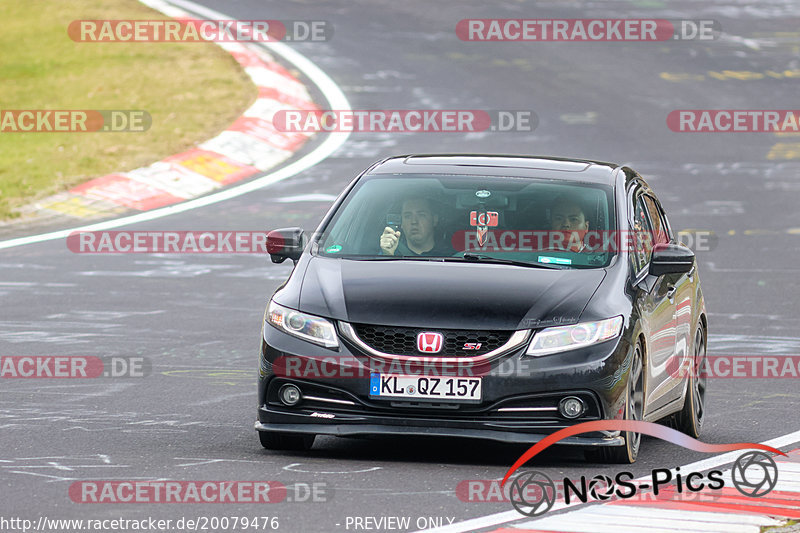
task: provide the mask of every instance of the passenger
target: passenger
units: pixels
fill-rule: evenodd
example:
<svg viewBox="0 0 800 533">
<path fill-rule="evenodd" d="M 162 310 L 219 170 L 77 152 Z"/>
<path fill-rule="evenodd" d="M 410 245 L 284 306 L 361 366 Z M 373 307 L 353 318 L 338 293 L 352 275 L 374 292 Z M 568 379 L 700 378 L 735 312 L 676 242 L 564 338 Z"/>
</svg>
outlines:
<svg viewBox="0 0 800 533">
<path fill-rule="evenodd" d="M 561 196 L 556 198 L 550 210 L 550 220 L 551 230 L 549 248 L 575 252 L 582 252 L 586 248 L 584 237 L 589 230 L 589 223 L 586 219 L 584 210 L 578 202 L 567 197 Z"/>
</svg>

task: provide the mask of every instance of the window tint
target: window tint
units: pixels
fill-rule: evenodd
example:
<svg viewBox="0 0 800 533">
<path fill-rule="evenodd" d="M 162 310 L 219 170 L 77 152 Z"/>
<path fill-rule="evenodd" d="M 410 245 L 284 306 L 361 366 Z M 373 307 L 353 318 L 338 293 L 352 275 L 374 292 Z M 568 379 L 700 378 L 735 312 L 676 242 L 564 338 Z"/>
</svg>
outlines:
<svg viewBox="0 0 800 533">
<path fill-rule="evenodd" d="M 545 263 L 567 268 L 596 268 L 608 265 L 617 251 L 610 236 L 615 229 L 612 188 L 606 186 L 538 179 L 494 176 L 424 175 L 367 175 L 354 187 L 319 237 L 319 255 L 354 260 L 385 259 L 389 256 L 408 258 L 463 257 L 466 252 L 491 258 L 533 263 Z"/>
<path fill-rule="evenodd" d="M 637 273 L 649 263 L 652 247 L 652 229 L 647 214 L 647 208 L 641 195 L 636 200 L 634 207 L 633 219 L 634 225 L 634 235 L 632 241 L 634 249 L 630 255 L 634 269 Z"/>
<path fill-rule="evenodd" d="M 648 195 L 643 196 L 645 205 L 649 215 L 653 230 L 653 236 L 652 241 L 654 244 L 665 243 L 669 242 L 668 230 L 661 213 L 656 204 L 654 199 Z"/>
</svg>

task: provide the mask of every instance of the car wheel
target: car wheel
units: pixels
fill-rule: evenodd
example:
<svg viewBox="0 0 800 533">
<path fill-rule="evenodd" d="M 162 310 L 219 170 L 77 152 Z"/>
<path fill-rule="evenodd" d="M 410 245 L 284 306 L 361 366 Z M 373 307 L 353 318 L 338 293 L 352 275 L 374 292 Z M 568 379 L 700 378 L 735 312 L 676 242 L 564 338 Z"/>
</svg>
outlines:
<svg viewBox="0 0 800 533">
<path fill-rule="evenodd" d="M 263 431 L 259 431 L 259 438 L 262 445 L 265 449 L 280 450 L 288 450 L 301 451 L 310 449 L 313 445 L 315 438 L 315 434 L 306 434 L 286 433 Z"/>
<path fill-rule="evenodd" d="M 644 375 L 643 360 L 641 344 L 637 343 L 635 348 L 627 382 L 624 419 L 639 421 L 643 420 L 644 404 Z M 641 433 L 623 432 L 624 446 L 602 447 L 587 450 L 585 455 L 588 461 L 612 464 L 633 464 L 637 459 L 641 442 Z"/>
<path fill-rule="evenodd" d="M 694 349 L 694 358 L 692 370 L 689 374 L 687 390 L 684 400 L 683 408 L 673 416 L 672 424 L 674 428 L 694 438 L 699 438 L 702 427 L 705 413 L 705 397 L 707 378 L 704 374 L 706 351 L 705 333 L 703 327 L 699 325 L 695 336 Z"/>
</svg>

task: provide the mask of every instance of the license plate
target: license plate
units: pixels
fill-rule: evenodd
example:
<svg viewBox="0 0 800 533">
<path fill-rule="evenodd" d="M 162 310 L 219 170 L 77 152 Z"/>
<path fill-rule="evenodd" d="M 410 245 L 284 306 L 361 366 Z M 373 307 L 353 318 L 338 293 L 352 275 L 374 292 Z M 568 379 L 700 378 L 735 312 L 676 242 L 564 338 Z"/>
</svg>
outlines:
<svg viewBox="0 0 800 533">
<path fill-rule="evenodd" d="M 370 386 L 370 396 L 392 398 L 439 399 L 470 401 L 481 401 L 481 395 L 482 377 L 425 376 L 371 373 Z"/>
</svg>

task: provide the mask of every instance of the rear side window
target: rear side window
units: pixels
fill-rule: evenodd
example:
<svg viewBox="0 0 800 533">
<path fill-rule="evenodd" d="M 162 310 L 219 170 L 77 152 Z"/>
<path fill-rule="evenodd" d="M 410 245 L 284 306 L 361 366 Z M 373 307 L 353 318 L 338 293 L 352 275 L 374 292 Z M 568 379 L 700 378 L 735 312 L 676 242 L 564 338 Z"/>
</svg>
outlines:
<svg viewBox="0 0 800 533">
<path fill-rule="evenodd" d="M 649 262 L 652 249 L 652 228 L 647 213 L 647 207 L 644 202 L 643 196 L 639 196 L 634 204 L 633 221 L 634 224 L 633 249 L 630 254 L 633 268 L 636 273 L 640 272 Z"/>
<path fill-rule="evenodd" d="M 652 240 L 653 244 L 668 243 L 670 239 L 669 238 L 667 226 L 664 220 L 660 210 L 657 206 L 655 201 L 650 195 L 644 195 L 643 198 L 652 226 L 653 232 L 653 236 Z"/>
</svg>

